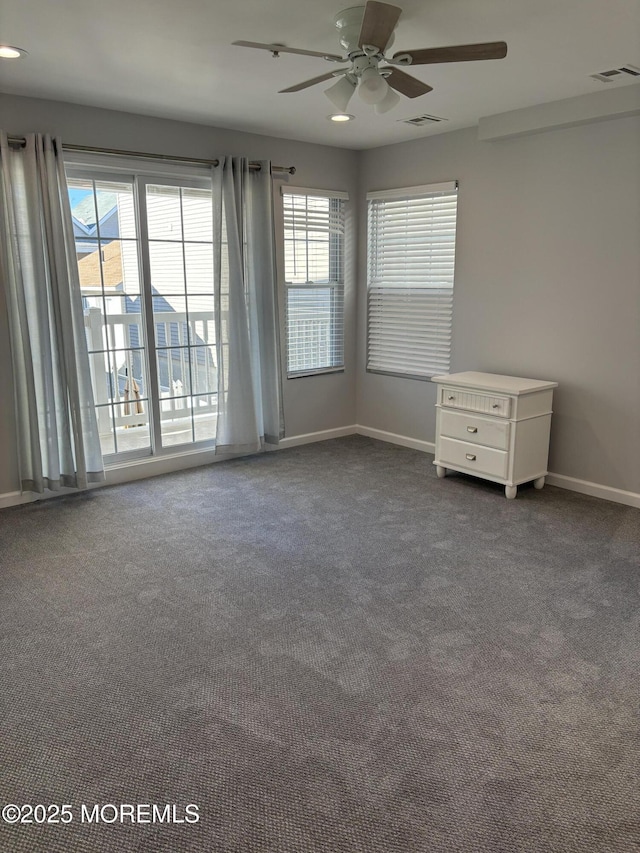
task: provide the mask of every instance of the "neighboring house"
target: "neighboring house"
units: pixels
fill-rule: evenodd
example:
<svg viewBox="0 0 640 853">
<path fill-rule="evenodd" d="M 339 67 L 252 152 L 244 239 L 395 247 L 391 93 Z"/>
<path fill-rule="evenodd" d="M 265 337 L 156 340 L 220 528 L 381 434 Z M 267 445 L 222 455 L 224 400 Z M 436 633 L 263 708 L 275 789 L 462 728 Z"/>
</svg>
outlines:
<svg viewBox="0 0 640 853">
<path fill-rule="evenodd" d="M 89 194 L 72 209 L 73 234 L 76 239 L 76 252 L 79 259 L 92 252 L 96 251 L 98 247 L 98 232 L 102 240 L 118 238 L 119 234 L 118 207 L 117 202 L 118 198 L 116 193 L 99 192 L 97 199 L 97 215 L 93 192 Z"/>
<path fill-rule="evenodd" d="M 104 350 L 103 328 L 108 329 L 109 345 L 119 361 L 109 369 L 106 365 L 104 385 L 94 369 L 95 392 L 97 401 L 113 399 L 111 384 L 115 372 L 120 398 L 124 393 L 129 368 L 140 387 L 140 393 L 144 398 L 146 381 L 141 352 L 141 336 L 138 324 L 141 308 L 139 292 L 137 242 L 119 240 L 121 211 L 118 194 L 102 192 L 97 193 L 98 225 L 93 194 L 86 197 L 71 210 L 84 312 L 87 319 L 90 351 Z M 193 363 L 189 366 L 189 351 L 183 348 L 189 339 L 187 316 L 180 312 L 154 286 L 154 313 L 165 315 L 162 322 L 156 323 L 156 345 L 158 349 L 158 374 L 161 393 L 188 393 L 189 386 L 195 389 L 210 387 L 209 378 L 215 366 L 210 350 L 203 347 L 193 351 Z M 131 323 L 122 322 L 122 314 L 139 315 Z M 175 322 L 166 320 L 166 314 L 176 314 Z M 206 344 L 198 335 L 192 343 Z"/>
</svg>

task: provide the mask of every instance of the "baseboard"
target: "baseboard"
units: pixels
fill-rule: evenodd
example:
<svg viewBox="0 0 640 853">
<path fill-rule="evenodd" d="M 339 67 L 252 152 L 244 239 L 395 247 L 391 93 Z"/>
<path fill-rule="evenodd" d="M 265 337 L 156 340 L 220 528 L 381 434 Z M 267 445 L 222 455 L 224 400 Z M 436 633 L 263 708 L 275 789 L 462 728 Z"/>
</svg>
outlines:
<svg viewBox="0 0 640 853">
<path fill-rule="evenodd" d="M 199 451 L 185 456 L 178 455 L 161 458 L 155 457 L 146 461 L 138 460 L 127 465 L 108 471 L 106 482 L 97 485 L 107 485 L 126 482 L 220 461 L 222 457 L 215 457 L 212 451 Z M 356 424 L 348 426 L 325 430 L 283 438 L 274 450 L 282 449 L 357 434 L 369 437 L 432 454 L 435 452 L 435 443 Z M 640 494 L 551 472 L 546 476 L 546 482 L 550 485 L 637 508 L 640 508 Z M 54 494 L 40 495 L 13 491 L 0 494 L 0 509 L 46 499 Z M 71 494 L 76 490 L 63 490 Z"/>
<path fill-rule="evenodd" d="M 183 454 L 172 454 L 164 456 L 158 456 L 130 461 L 106 470 L 106 482 L 100 485 L 109 485 L 120 484 L 205 465 L 220 461 L 224 457 L 216 456 L 213 450 L 199 450 L 197 451 L 188 451 Z"/>
<path fill-rule="evenodd" d="M 640 508 L 640 494 L 611 487 L 600 484 L 550 472 L 546 477 L 546 482 L 551 485 L 588 495 L 638 508 Z"/>
<path fill-rule="evenodd" d="M 24 494 L 19 491 L 13 491 L 1 494 L 0 495 L 0 509 L 27 503 L 32 501 L 36 498 L 28 493 Z"/>
<path fill-rule="evenodd" d="M 435 443 L 417 439 L 361 425 L 356 425 L 355 429 L 358 434 L 395 444 L 433 454 L 435 453 Z"/>
<path fill-rule="evenodd" d="M 16 491 L 0 494 L 0 509 L 2 509 L 39 501 L 43 501 L 66 495 L 77 494 L 78 490 L 74 488 L 61 487 L 59 490 L 53 491 L 48 490 L 41 494 L 33 492 L 24 492 Z M 96 486 L 92 485 L 88 488 L 93 488 Z M 105 485 L 103 483 L 94 485 Z"/>
<path fill-rule="evenodd" d="M 567 476 L 549 472 L 546 477 L 546 482 L 551 485 L 602 499 L 627 505 L 633 507 L 640 508 L 640 494 L 611 487 Z M 357 425 L 356 430 L 360 434 L 430 453 L 435 453 L 435 443 L 424 441 L 368 427 Z"/>
<path fill-rule="evenodd" d="M 358 433 L 359 429 L 356 425 L 335 428 L 304 434 L 297 435 L 281 439 L 275 450 L 284 449 L 291 447 L 352 435 Z"/>
</svg>

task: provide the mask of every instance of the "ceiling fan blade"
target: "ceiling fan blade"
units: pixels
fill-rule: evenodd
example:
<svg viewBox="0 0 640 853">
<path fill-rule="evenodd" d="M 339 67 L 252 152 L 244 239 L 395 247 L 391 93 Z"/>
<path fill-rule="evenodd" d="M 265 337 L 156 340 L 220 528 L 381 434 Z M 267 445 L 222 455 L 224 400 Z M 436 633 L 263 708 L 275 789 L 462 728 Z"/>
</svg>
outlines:
<svg viewBox="0 0 640 853">
<path fill-rule="evenodd" d="M 415 98 L 432 91 L 432 87 L 426 84 L 414 77 L 397 68 L 393 68 L 390 75 L 386 77 L 387 82 L 389 86 L 409 98 Z M 386 67 L 381 70 L 387 71 Z"/>
<path fill-rule="evenodd" d="M 332 61 L 341 62 L 346 59 L 339 55 L 335 54 L 292 48 L 276 44 L 256 43 L 248 41 L 235 41 L 231 44 L 238 46 L 267 50 L 273 53 L 287 53 L 317 57 L 326 59 Z"/>
<path fill-rule="evenodd" d="M 300 91 L 316 84 L 333 78 L 339 76 L 335 71 L 332 71 L 287 88 L 278 92 L 281 93 L 288 93 Z M 345 73 L 349 71 L 349 68 L 346 68 L 338 70 Z"/>
<path fill-rule="evenodd" d="M 401 8 L 374 0 L 369 0 L 366 4 L 358 42 L 358 46 L 371 45 L 377 47 L 379 51 L 383 53 L 392 35 L 402 11 Z"/>
<path fill-rule="evenodd" d="M 452 62 L 501 59 L 507 55 L 507 44 L 502 42 L 483 43 L 404 51 L 394 55 L 394 58 L 408 54 L 412 59 L 411 65 L 432 64 Z"/>
</svg>

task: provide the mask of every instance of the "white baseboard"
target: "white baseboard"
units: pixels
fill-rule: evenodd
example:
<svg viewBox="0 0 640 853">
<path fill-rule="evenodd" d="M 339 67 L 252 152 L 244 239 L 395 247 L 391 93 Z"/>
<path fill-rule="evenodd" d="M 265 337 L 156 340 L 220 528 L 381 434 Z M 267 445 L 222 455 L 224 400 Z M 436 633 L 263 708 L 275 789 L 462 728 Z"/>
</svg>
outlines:
<svg viewBox="0 0 640 853">
<path fill-rule="evenodd" d="M 29 494 L 23 494 L 19 491 L 13 491 L 1 494 L 0 495 L 0 509 L 27 503 L 33 501 L 35 498 Z"/>
<path fill-rule="evenodd" d="M 61 487 L 59 490 L 53 491 L 48 490 L 42 494 L 31 492 L 24 492 L 16 491 L 0 494 L 0 509 L 21 505 L 34 502 L 48 500 L 48 499 L 72 494 L 77 494 L 78 490 L 74 488 Z M 104 485 L 104 483 L 92 485 L 88 488 L 94 488 L 95 486 Z"/>
<path fill-rule="evenodd" d="M 640 494 L 611 487 L 567 476 L 549 472 L 546 477 L 546 482 L 551 485 L 584 494 L 634 507 L 640 508 Z M 431 453 L 435 453 L 435 443 L 424 441 L 368 427 L 357 425 L 357 433 L 363 435 Z"/>
<path fill-rule="evenodd" d="M 432 454 L 435 453 L 435 443 L 421 440 L 361 425 L 357 425 L 355 429 L 358 434 L 374 438 L 383 441 L 415 449 Z"/>
<path fill-rule="evenodd" d="M 156 476 L 190 468 L 197 467 L 220 461 L 222 457 L 216 457 L 213 450 L 189 451 L 183 454 L 172 454 L 165 456 L 158 456 L 134 460 L 127 462 L 106 470 L 106 481 L 98 485 L 113 485 Z"/>
<path fill-rule="evenodd" d="M 359 433 L 356 425 L 335 428 L 304 434 L 288 437 L 281 439 L 275 450 L 287 448 L 325 440 L 343 437 Z"/>
<path fill-rule="evenodd" d="M 108 471 L 106 482 L 95 485 L 100 486 L 126 482 L 220 461 L 225 457 L 215 457 L 212 451 L 200 451 L 185 455 L 178 454 L 136 462 Z M 435 450 L 435 443 L 356 424 L 284 438 L 273 450 L 277 450 L 357 434 L 369 437 L 432 454 Z M 640 494 L 551 472 L 546 476 L 546 482 L 554 486 L 633 507 L 640 508 Z M 49 498 L 51 494 L 44 496 L 13 491 L 0 494 L 0 509 Z M 68 489 L 64 493 L 71 493 L 76 490 Z"/>
<path fill-rule="evenodd" d="M 638 508 L 640 508 L 640 494 L 611 487 L 555 473 L 550 472 L 546 477 L 547 483 L 558 487 L 607 500 Z"/>
</svg>

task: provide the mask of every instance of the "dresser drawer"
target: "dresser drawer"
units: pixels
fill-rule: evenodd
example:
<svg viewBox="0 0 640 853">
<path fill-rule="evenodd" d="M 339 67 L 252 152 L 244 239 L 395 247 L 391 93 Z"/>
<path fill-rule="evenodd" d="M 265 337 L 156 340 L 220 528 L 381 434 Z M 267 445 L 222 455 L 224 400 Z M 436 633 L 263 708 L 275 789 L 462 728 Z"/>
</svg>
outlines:
<svg viewBox="0 0 640 853">
<path fill-rule="evenodd" d="M 511 399 L 507 396 L 493 395 L 469 392 L 458 388 L 442 386 L 440 393 L 440 402 L 443 407 L 467 410 L 506 418 L 510 417 Z"/>
<path fill-rule="evenodd" d="M 446 436 L 503 450 L 507 450 L 509 446 L 509 429 L 510 425 L 508 421 L 481 417 L 454 411 L 442 410 L 440 414 L 440 434 Z"/>
<path fill-rule="evenodd" d="M 445 466 L 449 464 L 455 468 L 462 468 L 480 475 L 484 474 L 497 477 L 502 479 L 506 478 L 508 457 L 508 452 L 450 438 L 440 437 L 438 447 L 438 464 Z"/>
</svg>

